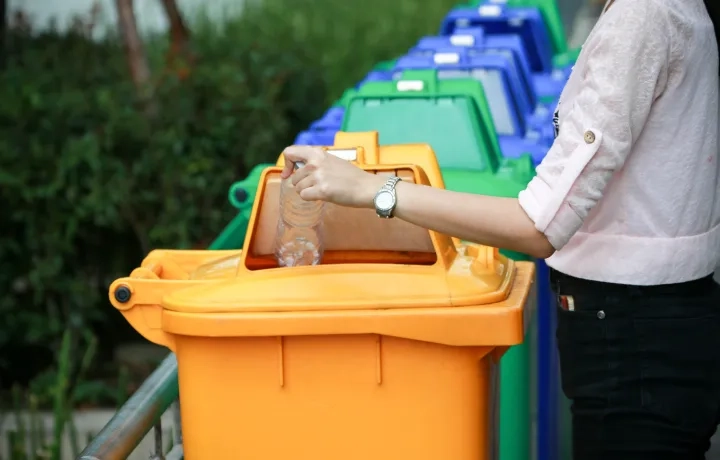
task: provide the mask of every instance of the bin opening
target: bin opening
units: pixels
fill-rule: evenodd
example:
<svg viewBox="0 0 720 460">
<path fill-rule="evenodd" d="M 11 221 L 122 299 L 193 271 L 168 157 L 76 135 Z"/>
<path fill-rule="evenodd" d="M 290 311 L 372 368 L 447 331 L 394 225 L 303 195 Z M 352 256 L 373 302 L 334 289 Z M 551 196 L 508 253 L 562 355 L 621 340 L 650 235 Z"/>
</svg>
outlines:
<svg viewBox="0 0 720 460">
<path fill-rule="evenodd" d="M 325 250 L 321 265 L 367 263 L 425 265 L 434 265 L 437 261 L 438 257 L 428 230 L 398 219 L 379 219 L 374 210 L 348 208 L 327 204 L 324 215 L 324 234 Z M 281 180 L 279 172 L 268 172 L 256 216 L 245 260 L 245 267 L 250 270 L 258 270 L 278 267 L 274 254 L 274 247 L 279 216 L 279 200 Z M 412 169 L 401 169 L 394 172 L 405 182 L 415 182 Z"/>
</svg>

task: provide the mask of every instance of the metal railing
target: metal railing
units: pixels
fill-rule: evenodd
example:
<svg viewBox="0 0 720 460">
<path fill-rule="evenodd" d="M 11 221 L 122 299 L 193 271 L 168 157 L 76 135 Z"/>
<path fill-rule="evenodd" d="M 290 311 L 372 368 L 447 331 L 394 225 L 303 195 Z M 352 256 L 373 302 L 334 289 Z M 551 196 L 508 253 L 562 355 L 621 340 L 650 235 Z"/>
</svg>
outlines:
<svg viewBox="0 0 720 460">
<path fill-rule="evenodd" d="M 128 400 L 83 451 L 77 460 L 125 460 L 133 452 L 150 430 L 154 430 L 154 449 L 151 460 L 183 460 L 183 455 L 178 398 L 177 361 L 175 355 L 171 353 Z M 175 429 L 173 433 L 173 446 L 169 453 L 165 453 L 163 438 L 161 417 L 172 406 Z"/>
<path fill-rule="evenodd" d="M 177 362 L 175 354 L 171 353 L 118 411 L 108 423 L 83 451 L 77 460 L 125 460 L 135 449 L 150 431 L 154 429 L 154 450 L 151 460 L 183 460 L 183 455 L 178 397 Z M 248 216 L 241 211 L 247 207 L 247 196 L 233 204 L 239 207 L 240 213 L 231 221 L 223 232 L 208 246 L 209 250 L 242 248 Z M 163 444 L 161 418 L 174 402 L 176 402 L 173 414 L 174 430 L 173 448 L 167 454 L 163 454 Z M 249 204 L 254 201 L 250 197 Z"/>
</svg>

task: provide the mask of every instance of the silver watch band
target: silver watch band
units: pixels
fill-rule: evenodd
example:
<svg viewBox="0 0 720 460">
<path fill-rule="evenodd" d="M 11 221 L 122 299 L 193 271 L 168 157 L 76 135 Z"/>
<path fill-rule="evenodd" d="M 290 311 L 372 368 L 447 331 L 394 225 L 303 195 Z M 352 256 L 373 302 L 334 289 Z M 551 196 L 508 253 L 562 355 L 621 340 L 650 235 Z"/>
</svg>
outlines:
<svg viewBox="0 0 720 460">
<path fill-rule="evenodd" d="M 383 184 L 382 190 L 394 191 L 397 184 L 401 179 L 397 176 L 392 176 L 387 179 L 387 180 L 384 185 Z"/>
</svg>

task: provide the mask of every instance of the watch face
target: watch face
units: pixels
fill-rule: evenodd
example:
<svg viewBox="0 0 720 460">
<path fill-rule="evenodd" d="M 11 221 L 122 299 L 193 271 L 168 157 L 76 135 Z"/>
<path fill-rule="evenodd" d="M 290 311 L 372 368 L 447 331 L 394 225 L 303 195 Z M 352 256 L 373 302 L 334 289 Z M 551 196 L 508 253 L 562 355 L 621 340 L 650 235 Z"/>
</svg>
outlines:
<svg viewBox="0 0 720 460">
<path fill-rule="evenodd" d="M 375 200 L 375 206 L 380 210 L 386 211 L 392 209 L 394 202 L 394 198 L 392 193 L 387 191 L 383 191 L 378 193 Z"/>
</svg>

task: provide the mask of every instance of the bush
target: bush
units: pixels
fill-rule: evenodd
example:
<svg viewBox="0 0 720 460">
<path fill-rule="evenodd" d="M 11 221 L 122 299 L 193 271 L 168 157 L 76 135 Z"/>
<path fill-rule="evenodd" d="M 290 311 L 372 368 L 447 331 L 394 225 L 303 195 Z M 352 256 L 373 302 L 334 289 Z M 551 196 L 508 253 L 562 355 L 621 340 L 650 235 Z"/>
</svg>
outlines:
<svg viewBox="0 0 720 460">
<path fill-rule="evenodd" d="M 266 0 L 248 5 L 241 15 L 217 25 L 202 17 L 191 18 L 193 64 L 187 76 L 163 71 L 164 40 L 161 36 L 147 40 L 155 77 L 154 96 L 156 110 L 150 117 L 140 110 L 121 47 L 116 39 L 91 40 L 79 33 L 13 31 L 8 38 L 7 64 L 0 74 L 0 200 L 6 207 L 0 215 L 0 318 L 0 380 L 26 382 L 53 363 L 63 330 L 93 331 L 100 336 L 100 358 L 107 360 L 114 344 L 133 336 L 123 319 L 106 304 L 107 286 L 115 278 L 127 274 L 150 249 L 158 247 L 205 247 L 233 216 L 226 199 L 228 186 L 260 162 L 271 161 L 347 87 L 357 82 L 377 61 L 401 55 L 420 35 L 433 33 L 452 1 L 419 2 L 415 0 L 340 2 L 329 0 Z"/>
</svg>

